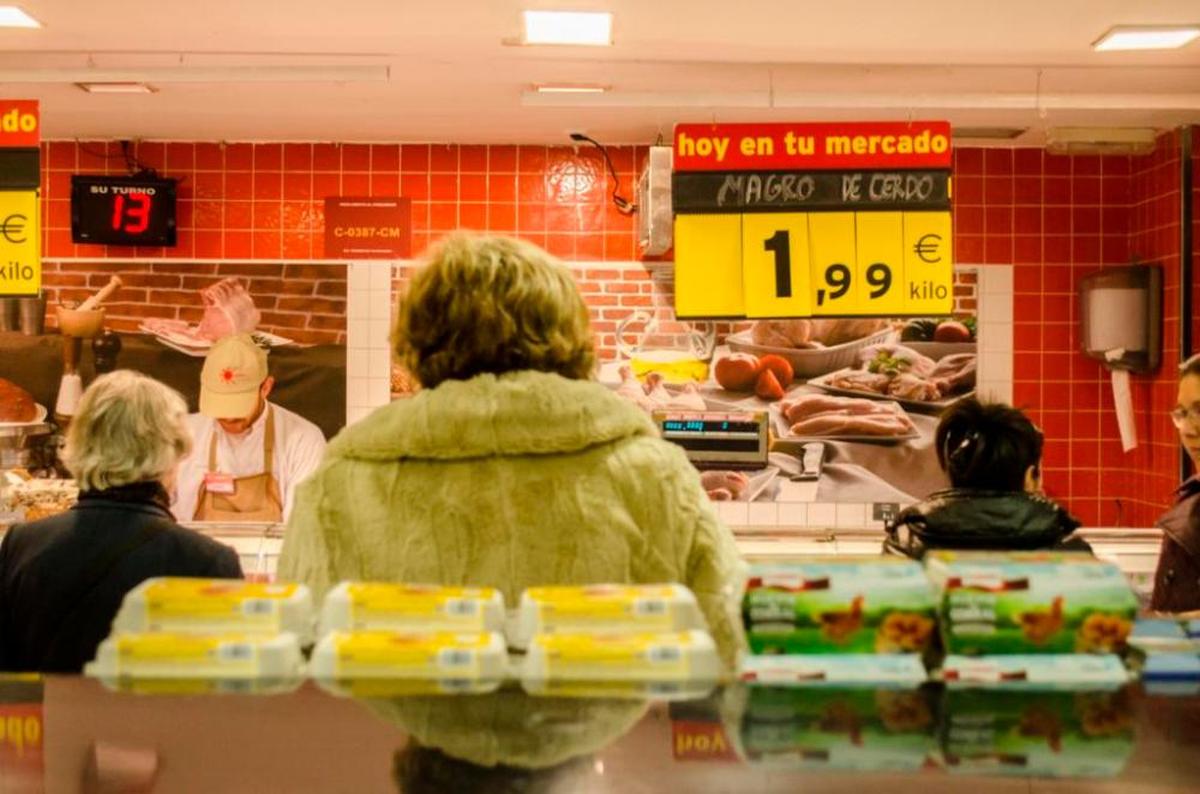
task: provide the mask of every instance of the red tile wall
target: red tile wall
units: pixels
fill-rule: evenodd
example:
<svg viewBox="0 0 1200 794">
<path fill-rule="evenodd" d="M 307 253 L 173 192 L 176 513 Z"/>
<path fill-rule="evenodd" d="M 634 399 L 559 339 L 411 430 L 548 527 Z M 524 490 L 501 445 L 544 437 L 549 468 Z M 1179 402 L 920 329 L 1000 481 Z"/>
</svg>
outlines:
<svg viewBox="0 0 1200 794">
<path fill-rule="evenodd" d="M 1127 456 L 1120 449 L 1106 370 L 1079 354 L 1074 291 L 1080 277 L 1102 266 L 1126 264 L 1134 254 L 1169 266 L 1171 230 L 1164 214 L 1171 200 L 1170 156 L 1174 139 L 1164 139 L 1155 154 L 1144 157 L 1057 156 L 1038 149 L 958 149 L 953 162 L 957 262 L 1014 265 L 1014 402 L 1027 409 L 1045 431 L 1047 488 L 1088 524 L 1146 525 L 1167 501 L 1177 467 L 1163 426 L 1165 386 L 1173 371 L 1136 378 L 1135 396 L 1142 447 Z M 71 244 L 69 226 L 69 174 L 124 171 L 118 146 L 101 142 L 51 142 L 44 145 L 44 208 L 46 257 L 92 256 L 303 260 L 323 257 L 323 197 L 338 194 L 406 195 L 414 200 L 414 253 L 445 232 L 462 228 L 517 234 L 575 263 L 636 259 L 634 220 L 615 211 L 608 198 L 614 185 L 596 151 L 568 147 L 417 144 L 142 143 L 134 150 L 138 160 L 182 180 L 179 191 L 179 246 L 174 249 L 124 250 Z M 579 265 L 576 270 L 596 322 L 602 352 L 612 353 L 616 321 L 633 309 L 670 306 L 671 271 Z M 630 196 L 645 147 L 614 147 L 611 151 L 625 194 Z M 1168 277 L 1168 310 L 1180 287 Z"/>
<path fill-rule="evenodd" d="M 1064 502 L 1087 525 L 1148 526 L 1167 503 L 1176 478 L 1178 448 L 1166 412 L 1171 404 L 1165 392 L 1173 386 L 1173 362 L 1178 356 L 1178 199 L 1178 139 L 1174 134 L 1162 136 L 1154 153 L 1146 156 L 1062 156 L 1035 149 L 959 149 L 954 156 L 956 261 L 1014 265 L 1014 402 L 1028 412 L 1047 434 L 1044 463 L 1047 491 Z M 1108 371 L 1080 353 L 1076 290 L 1080 278 L 1105 266 L 1125 265 L 1132 261 L 1156 262 L 1164 267 L 1164 366 L 1154 373 L 1134 377 L 1134 398 L 1140 446 L 1128 455 L 1121 450 Z"/>
</svg>

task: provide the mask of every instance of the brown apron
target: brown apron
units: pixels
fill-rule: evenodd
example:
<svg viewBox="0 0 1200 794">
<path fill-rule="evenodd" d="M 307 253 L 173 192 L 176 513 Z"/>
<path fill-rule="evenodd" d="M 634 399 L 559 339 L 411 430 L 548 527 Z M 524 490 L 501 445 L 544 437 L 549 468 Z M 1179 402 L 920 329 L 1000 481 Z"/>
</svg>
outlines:
<svg viewBox="0 0 1200 794">
<path fill-rule="evenodd" d="M 263 473 L 233 479 L 234 491 L 227 494 L 209 492 L 202 480 L 194 520 L 218 522 L 252 522 L 275 523 L 282 521 L 283 511 L 278 485 L 272 473 L 274 441 L 274 422 L 273 411 L 268 405 L 264 439 L 264 460 Z M 215 429 L 209 449 L 208 472 L 217 472 L 217 435 Z"/>
</svg>

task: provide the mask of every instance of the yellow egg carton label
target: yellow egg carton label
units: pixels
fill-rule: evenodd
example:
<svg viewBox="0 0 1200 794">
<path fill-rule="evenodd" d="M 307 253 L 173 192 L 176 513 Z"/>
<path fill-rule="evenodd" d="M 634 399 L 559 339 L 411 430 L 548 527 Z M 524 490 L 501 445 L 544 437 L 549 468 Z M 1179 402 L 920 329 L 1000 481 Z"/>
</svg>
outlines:
<svg viewBox="0 0 1200 794">
<path fill-rule="evenodd" d="M 381 583 L 352 583 L 347 588 L 352 615 L 355 620 L 369 620 L 389 616 L 422 617 L 448 619 L 468 624 L 478 623 L 485 603 L 493 600 L 498 596 L 494 588 L 442 587 Z"/>
<path fill-rule="evenodd" d="M 326 677 L 346 678 L 365 677 L 477 678 L 500 674 L 505 656 L 504 644 L 497 633 L 461 633 L 449 632 L 415 633 L 387 631 L 355 631 L 351 632 L 333 632 L 323 639 L 314 653 L 314 674 Z"/>
<path fill-rule="evenodd" d="M 535 636 L 529 650 L 530 657 L 539 659 L 546 678 L 554 678 L 566 673 L 575 679 L 607 680 L 624 678 L 639 671 L 653 673 L 655 677 L 686 678 L 690 675 L 692 652 L 700 647 L 699 632 L 673 632 L 669 633 L 589 634 L 556 634 Z"/>
<path fill-rule="evenodd" d="M 168 669 L 184 667 L 193 674 L 232 674 L 253 672 L 257 666 L 259 652 L 253 637 L 212 637 L 170 634 L 141 634 L 116 637 L 116 663 L 119 671 L 145 671 L 155 668 Z"/>
<path fill-rule="evenodd" d="M 145 589 L 145 612 L 147 626 L 152 627 L 163 623 L 196 621 L 200 622 L 234 620 L 239 622 L 278 626 L 282 603 L 296 595 L 298 585 L 250 583 L 233 580 L 216 580 L 168 578 L 156 581 Z"/>
</svg>

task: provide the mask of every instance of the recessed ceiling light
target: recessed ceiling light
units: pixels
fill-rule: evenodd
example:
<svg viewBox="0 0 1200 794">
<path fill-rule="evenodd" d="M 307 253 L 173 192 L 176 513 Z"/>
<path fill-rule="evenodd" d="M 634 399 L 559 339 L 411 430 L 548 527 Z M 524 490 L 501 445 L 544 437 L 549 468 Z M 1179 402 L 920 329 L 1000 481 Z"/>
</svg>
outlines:
<svg viewBox="0 0 1200 794">
<path fill-rule="evenodd" d="M 603 93 L 609 90 L 608 86 L 592 84 L 575 84 L 558 83 L 554 84 L 538 84 L 533 87 L 538 93 L 547 94 L 568 94 L 572 93 L 585 94 L 589 93 L 594 94 Z"/>
<path fill-rule="evenodd" d="M 41 23 L 17 6 L 7 5 L 0 5 L 0 27 L 23 28 L 38 28 L 42 27 Z"/>
<path fill-rule="evenodd" d="M 1181 47 L 1200 37 L 1200 25 L 1167 25 L 1163 26 L 1116 26 L 1112 28 L 1092 44 L 1093 49 L 1099 51 L 1172 49 Z"/>
<path fill-rule="evenodd" d="M 89 93 L 106 94 L 144 94 L 155 93 L 156 89 L 144 83 L 136 82 L 94 82 L 86 83 L 75 83 L 81 89 Z"/>
<path fill-rule="evenodd" d="M 524 32 L 523 43 L 533 45 L 573 45 L 608 46 L 612 44 L 612 14 L 607 12 L 538 11 L 522 11 L 524 22 Z"/>
</svg>

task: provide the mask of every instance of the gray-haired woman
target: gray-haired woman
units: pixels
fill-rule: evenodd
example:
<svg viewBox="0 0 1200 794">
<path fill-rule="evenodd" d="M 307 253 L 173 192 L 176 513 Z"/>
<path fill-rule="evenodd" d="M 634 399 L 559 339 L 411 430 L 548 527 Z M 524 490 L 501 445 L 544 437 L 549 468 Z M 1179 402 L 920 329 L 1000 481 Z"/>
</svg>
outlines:
<svg viewBox="0 0 1200 794">
<path fill-rule="evenodd" d="M 191 439 L 186 423 L 186 405 L 178 393 L 152 379 L 130 371 L 120 371 L 98 378 L 84 394 L 68 433 L 64 457 L 81 490 L 78 503 L 68 512 L 12 528 L 0 546 L 0 671 L 78 672 L 93 657 L 98 644 L 107 634 L 125 593 L 146 579 L 158 575 L 241 578 L 240 564 L 234 550 L 176 524 L 169 508 L 168 492 L 180 460 L 190 451 Z"/>
</svg>

